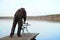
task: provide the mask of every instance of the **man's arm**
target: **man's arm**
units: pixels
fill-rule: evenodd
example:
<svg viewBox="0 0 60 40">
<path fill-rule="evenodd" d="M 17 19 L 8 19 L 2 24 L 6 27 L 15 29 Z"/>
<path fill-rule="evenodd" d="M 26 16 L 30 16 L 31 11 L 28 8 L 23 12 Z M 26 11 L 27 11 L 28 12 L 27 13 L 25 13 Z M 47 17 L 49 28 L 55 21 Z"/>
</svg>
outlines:
<svg viewBox="0 0 60 40">
<path fill-rule="evenodd" d="M 27 14 L 26 16 L 26 11 L 24 14 L 24 23 L 25 25 Z"/>
</svg>

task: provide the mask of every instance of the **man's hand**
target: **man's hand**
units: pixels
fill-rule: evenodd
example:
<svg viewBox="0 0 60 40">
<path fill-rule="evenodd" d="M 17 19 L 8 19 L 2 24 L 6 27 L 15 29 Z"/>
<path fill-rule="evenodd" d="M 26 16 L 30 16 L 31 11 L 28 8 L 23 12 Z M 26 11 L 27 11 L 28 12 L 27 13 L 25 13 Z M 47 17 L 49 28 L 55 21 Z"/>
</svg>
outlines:
<svg viewBox="0 0 60 40">
<path fill-rule="evenodd" d="M 25 25 L 25 20 L 24 23 Z"/>
</svg>

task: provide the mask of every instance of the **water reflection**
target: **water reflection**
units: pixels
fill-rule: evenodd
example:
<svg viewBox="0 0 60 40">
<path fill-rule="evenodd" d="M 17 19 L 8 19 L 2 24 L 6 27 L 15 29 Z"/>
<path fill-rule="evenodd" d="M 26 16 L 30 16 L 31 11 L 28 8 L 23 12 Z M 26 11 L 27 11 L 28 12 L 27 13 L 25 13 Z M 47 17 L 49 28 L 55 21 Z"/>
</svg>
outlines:
<svg viewBox="0 0 60 40">
<path fill-rule="evenodd" d="M 60 40 L 60 22 L 56 22 L 44 21 L 32 20 L 27 20 L 28 23 L 32 25 L 28 27 L 29 32 L 34 33 L 41 33 L 35 38 L 38 40 Z M 13 20 L 8 19 L 10 20 L 5 19 L 3 21 L 1 18 L 0 23 L 0 38 L 5 36 L 9 35 L 12 25 Z M 15 34 L 17 31 L 17 26 L 16 29 Z M 26 31 L 25 30 L 25 32 L 26 32 Z"/>
</svg>

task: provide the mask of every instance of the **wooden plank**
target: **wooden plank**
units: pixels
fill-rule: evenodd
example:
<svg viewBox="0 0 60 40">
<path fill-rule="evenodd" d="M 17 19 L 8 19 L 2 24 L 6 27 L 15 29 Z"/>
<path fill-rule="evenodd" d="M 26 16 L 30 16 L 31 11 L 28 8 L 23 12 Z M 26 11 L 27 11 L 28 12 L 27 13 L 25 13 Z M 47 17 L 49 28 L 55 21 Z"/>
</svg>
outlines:
<svg viewBox="0 0 60 40">
<path fill-rule="evenodd" d="M 16 33 L 11 39 L 9 36 L 8 36 L 1 38 L 0 39 L 1 40 L 30 40 L 35 38 L 39 33 L 23 33 L 21 37 L 17 37 Z"/>
</svg>

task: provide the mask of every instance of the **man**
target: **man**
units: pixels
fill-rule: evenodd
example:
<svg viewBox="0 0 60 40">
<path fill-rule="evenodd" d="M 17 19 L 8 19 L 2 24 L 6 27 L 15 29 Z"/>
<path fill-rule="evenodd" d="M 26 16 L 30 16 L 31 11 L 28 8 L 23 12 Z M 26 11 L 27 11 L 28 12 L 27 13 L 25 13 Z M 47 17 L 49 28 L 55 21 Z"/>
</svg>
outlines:
<svg viewBox="0 0 60 40">
<path fill-rule="evenodd" d="M 17 36 L 20 37 L 21 35 L 21 33 L 20 35 L 23 23 L 25 24 L 26 20 L 26 10 L 23 8 L 21 8 L 17 10 L 14 16 L 14 19 L 11 31 L 10 36 L 11 37 L 13 37 L 16 25 L 18 22 L 18 27 Z M 23 21 L 24 19 L 24 23 Z"/>
</svg>

